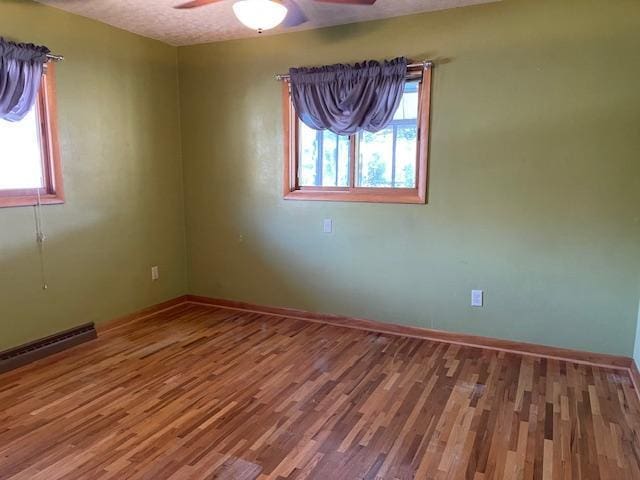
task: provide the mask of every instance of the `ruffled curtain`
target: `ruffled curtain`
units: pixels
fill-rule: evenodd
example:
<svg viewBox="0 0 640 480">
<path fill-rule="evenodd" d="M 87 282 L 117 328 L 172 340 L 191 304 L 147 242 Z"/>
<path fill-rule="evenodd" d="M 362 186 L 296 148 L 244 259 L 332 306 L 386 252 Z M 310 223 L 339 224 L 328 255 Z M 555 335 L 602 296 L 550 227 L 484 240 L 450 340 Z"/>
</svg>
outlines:
<svg viewBox="0 0 640 480">
<path fill-rule="evenodd" d="M 22 120 L 34 105 L 40 86 L 43 66 L 47 59 L 48 48 L 31 44 L 23 44 L 11 42 L 0 38 L 0 119 L 14 122 Z"/>
<path fill-rule="evenodd" d="M 291 94 L 295 109 L 300 119 L 311 128 L 317 130 L 329 130 L 340 135 L 349 135 L 364 131 L 375 133 L 385 128 L 392 120 L 402 98 L 407 70 L 407 59 L 403 57 L 384 62 L 370 61 L 353 65 L 340 64 L 320 67 L 290 69 Z"/>
</svg>

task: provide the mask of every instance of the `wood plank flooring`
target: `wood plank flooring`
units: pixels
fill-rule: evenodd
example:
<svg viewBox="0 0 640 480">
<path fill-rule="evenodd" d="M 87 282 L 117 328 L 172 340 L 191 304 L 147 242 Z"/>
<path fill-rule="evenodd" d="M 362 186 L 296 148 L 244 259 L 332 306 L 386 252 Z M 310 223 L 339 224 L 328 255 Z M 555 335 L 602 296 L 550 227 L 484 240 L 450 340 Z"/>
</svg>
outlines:
<svg viewBox="0 0 640 480">
<path fill-rule="evenodd" d="M 627 372 L 566 362 L 361 331 L 271 316 L 188 304 L 141 320 L 114 325 L 95 341 L 0 377 L 0 480 L 109 479 L 391 479 L 640 479 L 640 405 Z"/>
</svg>

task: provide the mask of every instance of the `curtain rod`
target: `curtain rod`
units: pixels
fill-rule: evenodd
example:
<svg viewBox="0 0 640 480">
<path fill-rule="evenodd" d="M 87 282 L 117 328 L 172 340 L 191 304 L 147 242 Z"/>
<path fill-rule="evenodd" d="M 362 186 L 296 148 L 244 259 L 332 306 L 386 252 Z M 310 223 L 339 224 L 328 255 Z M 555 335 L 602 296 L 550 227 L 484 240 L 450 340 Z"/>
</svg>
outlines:
<svg viewBox="0 0 640 480">
<path fill-rule="evenodd" d="M 424 68 L 433 66 L 433 61 L 431 60 L 424 60 L 424 61 L 407 65 L 407 68 L 416 68 L 420 67 Z M 275 79 L 279 81 L 286 80 L 290 78 L 289 74 L 277 74 L 279 75 L 275 75 Z"/>
<path fill-rule="evenodd" d="M 60 62 L 64 60 L 64 56 L 60 55 L 52 54 L 47 54 L 46 56 L 49 61 Z"/>
</svg>

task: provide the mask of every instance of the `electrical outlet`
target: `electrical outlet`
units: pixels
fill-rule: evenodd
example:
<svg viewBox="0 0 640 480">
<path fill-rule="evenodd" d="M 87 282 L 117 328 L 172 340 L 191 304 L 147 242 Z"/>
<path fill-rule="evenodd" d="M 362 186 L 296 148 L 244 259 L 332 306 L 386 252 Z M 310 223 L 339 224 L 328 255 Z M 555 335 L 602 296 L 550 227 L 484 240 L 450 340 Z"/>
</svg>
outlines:
<svg viewBox="0 0 640 480">
<path fill-rule="evenodd" d="M 152 266 L 151 271 L 151 275 L 152 281 L 156 281 L 159 280 L 159 267 L 157 266 Z"/>
<path fill-rule="evenodd" d="M 474 307 L 482 307 L 483 305 L 483 291 L 481 290 L 472 290 L 471 293 L 471 306 Z"/>
<path fill-rule="evenodd" d="M 326 233 L 332 233 L 332 219 L 328 218 L 323 220 L 323 232 Z"/>
</svg>

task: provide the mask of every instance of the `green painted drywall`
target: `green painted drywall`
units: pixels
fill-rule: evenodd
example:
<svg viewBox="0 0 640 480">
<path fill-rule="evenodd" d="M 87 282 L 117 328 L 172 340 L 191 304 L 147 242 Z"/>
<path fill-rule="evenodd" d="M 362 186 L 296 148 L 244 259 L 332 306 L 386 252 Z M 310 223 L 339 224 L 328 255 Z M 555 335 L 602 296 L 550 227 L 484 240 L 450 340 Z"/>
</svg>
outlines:
<svg viewBox="0 0 640 480">
<path fill-rule="evenodd" d="M 35 240 L 33 208 L 0 208 L 0 350 L 85 322 L 107 320 L 184 293 L 186 289 L 185 246 L 177 80 L 176 48 L 32 2 L 3 0 L 0 4 L 0 35 L 16 40 L 41 43 L 66 57 L 57 69 L 59 124 L 65 186 L 67 201 L 64 205 L 42 207 L 43 221 L 48 240 L 46 247 L 46 270 L 49 286 L 47 292 L 41 289 L 38 257 Z M 161 279 L 154 284 L 150 279 L 150 265 L 160 265 Z"/>
<path fill-rule="evenodd" d="M 321 30 L 178 49 L 181 110 L 178 103 L 176 49 L 99 23 L 31 2 L 7 0 L 0 3 L 0 34 L 18 40 L 46 44 L 67 58 L 58 70 L 60 126 L 67 204 L 42 208 L 49 241 L 45 263 L 50 290 L 42 292 L 31 208 L 0 209 L 0 350 L 87 321 L 100 322 L 188 291 L 194 293 L 605 352 L 632 354 L 637 318 L 637 290 L 640 261 L 640 99 L 635 79 L 640 78 L 640 4 L 634 1 L 514 1 Z M 429 205 L 421 206 L 286 202 L 281 199 L 281 163 L 280 89 L 271 77 L 291 66 L 397 56 L 435 59 Z M 180 123 L 184 161 L 189 289 L 186 282 Z M 484 309 L 468 307 L 472 287 L 487 291 Z M 321 234 L 322 218 L 334 218 L 335 234 Z M 151 284 L 148 267 L 160 264 L 162 280 Z"/>
<path fill-rule="evenodd" d="M 636 363 L 636 365 L 640 366 L 640 303 L 639 301 L 638 310 L 637 323 L 636 330 L 635 343 L 633 353 L 633 357 Z"/>
<path fill-rule="evenodd" d="M 636 327 L 640 254 L 640 4 L 637 0 L 511 1 L 329 29 L 179 48 L 180 94 L 188 248 L 190 293 L 276 305 L 602 352 L 632 355 Z M 398 56 L 435 59 L 428 206 L 295 202 L 281 199 L 282 157 L 280 86 L 272 77 L 290 67 Z M 470 289 L 485 289 L 485 308 L 470 308 Z M 335 233 L 322 234 L 322 218 L 333 218 Z"/>
</svg>

